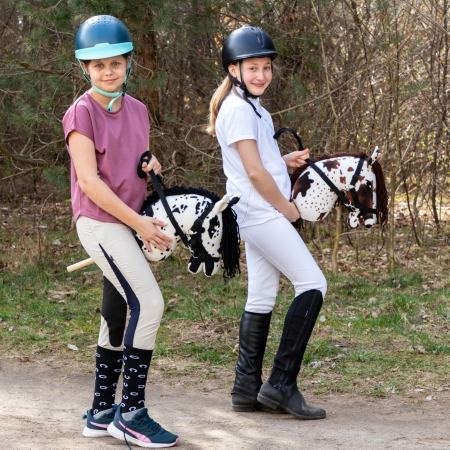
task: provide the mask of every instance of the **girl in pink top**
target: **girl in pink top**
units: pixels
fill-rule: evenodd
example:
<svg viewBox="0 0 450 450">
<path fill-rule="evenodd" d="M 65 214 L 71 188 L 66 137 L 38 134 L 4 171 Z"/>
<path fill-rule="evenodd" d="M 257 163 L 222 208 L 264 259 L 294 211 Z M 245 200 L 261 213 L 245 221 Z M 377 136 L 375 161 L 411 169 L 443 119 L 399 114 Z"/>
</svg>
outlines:
<svg viewBox="0 0 450 450">
<path fill-rule="evenodd" d="M 84 418 L 88 419 L 82 435 L 88 437 L 114 436 L 142 447 L 170 447 L 178 443 L 178 436 L 167 431 L 149 417 L 145 402 L 146 379 L 164 306 L 160 290 L 147 262 L 134 238 L 132 230 L 137 231 L 149 249 L 151 243 L 162 251 L 170 246 L 171 240 L 156 226 L 166 226 L 164 222 L 138 214 L 146 195 L 146 177 L 141 179 L 136 171 L 139 166 L 147 175 L 152 169 L 158 174 L 162 168 L 154 156 L 147 164 L 141 158 L 148 148 L 150 127 L 146 106 L 126 94 L 126 82 L 130 73 L 133 48 L 129 31 L 121 21 L 111 16 L 95 16 L 84 22 L 78 31 L 75 43 L 75 55 L 80 64 L 84 77 L 92 86 L 90 90 L 77 99 L 64 116 L 63 125 L 67 147 L 71 157 L 71 188 L 73 212 L 78 234 L 83 247 L 103 272 L 105 287 L 96 359 L 94 401 Z M 117 384 L 123 368 L 122 400 L 118 406 L 114 401 Z"/>
</svg>

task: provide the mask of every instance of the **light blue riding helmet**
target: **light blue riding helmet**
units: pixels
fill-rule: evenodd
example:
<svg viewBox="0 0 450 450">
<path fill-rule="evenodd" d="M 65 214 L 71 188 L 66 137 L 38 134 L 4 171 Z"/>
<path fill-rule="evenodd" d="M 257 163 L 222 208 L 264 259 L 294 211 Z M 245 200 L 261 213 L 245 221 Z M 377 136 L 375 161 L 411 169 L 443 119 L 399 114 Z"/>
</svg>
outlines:
<svg viewBox="0 0 450 450">
<path fill-rule="evenodd" d="M 108 97 L 113 97 L 108 107 L 108 111 L 112 111 L 112 107 L 115 100 L 121 96 L 126 96 L 126 85 L 127 79 L 131 72 L 131 65 L 133 46 L 131 36 L 126 26 L 120 20 L 115 17 L 107 15 L 98 15 L 88 19 L 80 26 L 75 39 L 75 56 L 80 64 L 85 79 L 92 84 L 94 90 L 99 93 Z M 108 58 L 126 54 L 131 52 L 131 57 L 128 65 L 123 87 L 121 92 L 108 92 L 100 89 L 94 85 L 82 66 L 80 61 L 90 61 L 95 59 Z"/>
</svg>

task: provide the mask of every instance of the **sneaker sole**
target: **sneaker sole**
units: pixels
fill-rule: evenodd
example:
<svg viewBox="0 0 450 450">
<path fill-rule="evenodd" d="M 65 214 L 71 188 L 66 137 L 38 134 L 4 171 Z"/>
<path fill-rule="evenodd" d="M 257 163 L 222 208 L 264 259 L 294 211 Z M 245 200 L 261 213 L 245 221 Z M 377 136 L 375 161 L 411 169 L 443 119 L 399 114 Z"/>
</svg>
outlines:
<svg viewBox="0 0 450 450">
<path fill-rule="evenodd" d="M 172 443 L 149 443 L 143 442 L 138 439 L 132 437 L 126 434 L 126 440 L 130 443 L 143 447 L 148 448 L 165 448 L 174 446 L 178 443 L 179 439 Z M 113 421 L 108 427 L 107 432 L 112 436 L 120 440 L 125 441 L 124 432 L 115 427 Z"/>
<path fill-rule="evenodd" d="M 110 436 L 109 431 L 108 433 L 107 429 L 101 430 L 95 430 L 91 428 L 85 427 L 82 434 L 83 434 L 84 437 L 90 438 L 94 438 L 101 437 Z"/>
</svg>

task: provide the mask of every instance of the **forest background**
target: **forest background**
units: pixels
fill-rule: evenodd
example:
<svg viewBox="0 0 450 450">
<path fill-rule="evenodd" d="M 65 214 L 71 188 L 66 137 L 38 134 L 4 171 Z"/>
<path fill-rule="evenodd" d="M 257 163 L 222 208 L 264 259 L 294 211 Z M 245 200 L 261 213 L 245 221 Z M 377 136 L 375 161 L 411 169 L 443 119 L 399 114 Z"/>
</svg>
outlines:
<svg viewBox="0 0 450 450">
<path fill-rule="evenodd" d="M 0 0 L 0 172 L 1 226 L 0 285 L 0 331 L 14 348 L 53 351 L 66 339 L 82 348 L 96 333 L 85 328 L 98 312 L 98 290 L 92 293 L 92 270 L 66 279 L 63 266 L 84 258 L 74 231 L 70 211 L 69 161 L 60 122 L 66 110 L 88 87 L 74 58 L 74 38 L 79 25 L 91 15 L 112 14 L 124 21 L 133 36 L 135 51 L 128 92 L 148 106 L 151 123 L 151 150 L 162 163 L 166 186 L 193 185 L 224 193 L 225 180 L 218 141 L 205 132 L 210 97 L 225 75 L 220 63 L 221 47 L 225 36 L 244 23 L 262 27 L 274 38 L 279 55 L 275 62 L 275 79 L 261 101 L 273 117 L 275 129 L 284 126 L 296 129 L 312 156 L 347 151 L 371 152 L 378 145 L 383 154 L 382 164 L 390 197 L 388 226 L 349 231 L 346 221 L 347 214 L 337 207 L 323 224 L 308 224 L 301 234 L 329 279 L 329 305 L 319 326 L 318 356 L 320 364 L 310 368 L 310 375 L 328 372 L 340 370 L 341 389 L 355 389 L 352 367 L 361 375 L 361 366 L 371 361 L 368 377 L 358 377 L 371 393 L 399 392 L 400 387 L 388 375 L 403 370 L 410 387 L 430 381 L 433 391 L 442 386 L 436 374 L 448 374 L 450 365 L 448 339 L 450 308 L 448 297 L 449 239 L 449 126 L 448 101 L 450 94 L 448 0 L 146 0 Z M 192 319 L 188 327 L 198 320 L 206 345 L 196 348 L 197 337 L 179 336 L 169 347 L 174 353 L 196 355 L 197 361 L 212 361 L 225 347 L 235 351 L 239 310 L 245 299 L 245 263 L 241 281 L 211 288 L 176 273 L 185 257 L 181 249 L 172 274 L 164 286 L 170 263 L 154 270 L 159 273 L 171 320 Z M 84 312 L 68 304 L 83 294 L 91 299 Z M 296 150 L 295 140 L 285 135 L 280 141 L 281 152 Z M 443 354 L 446 367 L 430 369 L 431 354 Z M 231 310 L 222 310 L 228 296 L 234 299 Z M 221 363 L 232 364 L 236 355 L 220 358 Z M 339 350 L 351 349 L 346 364 Z M 290 291 L 286 284 L 286 303 L 279 308 L 287 308 Z M 57 277 L 65 287 L 52 285 Z M 41 301 L 38 316 L 34 302 Z M 21 329 L 20 339 L 12 334 Z M 200 306 L 201 295 L 208 300 Z"/>
<path fill-rule="evenodd" d="M 108 1 L 50 0 L 20 1 L 0 0 L 0 32 L 2 49 L 0 55 L 0 194 L 12 200 L 27 191 L 42 191 L 36 186 L 44 179 L 52 183 L 60 199 L 68 197 L 69 160 L 61 130 L 61 120 L 68 107 L 87 88 L 74 57 L 74 37 L 80 24 L 93 14 L 114 14 L 130 27 L 136 49 L 129 91 L 148 106 L 152 127 L 152 150 L 162 163 L 169 185 L 192 183 L 223 193 L 224 187 L 220 150 L 216 140 L 205 133 L 210 97 L 224 76 L 220 61 L 222 41 L 234 29 L 246 23 L 262 27 L 274 38 L 279 53 L 274 81 L 263 99 L 264 106 L 273 114 L 275 127 L 288 126 L 296 129 L 313 154 L 363 150 L 370 154 L 377 144 L 383 152 L 383 167 L 389 184 L 390 202 L 390 222 L 384 235 L 388 268 L 392 270 L 395 264 L 395 219 L 397 194 L 410 219 L 412 237 L 418 246 L 425 245 L 424 222 L 430 220 L 438 231 L 446 218 L 446 192 L 449 168 L 448 110 L 449 84 L 449 36 L 447 0 L 324 0 L 216 1 L 196 0 Z M 284 151 L 295 149 L 284 140 Z"/>
</svg>

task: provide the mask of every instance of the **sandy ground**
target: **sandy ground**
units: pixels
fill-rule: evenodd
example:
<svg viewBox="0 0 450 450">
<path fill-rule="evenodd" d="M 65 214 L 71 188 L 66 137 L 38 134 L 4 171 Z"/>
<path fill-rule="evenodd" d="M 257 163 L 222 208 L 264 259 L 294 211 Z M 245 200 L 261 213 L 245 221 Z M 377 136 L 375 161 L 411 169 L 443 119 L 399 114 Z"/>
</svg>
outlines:
<svg viewBox="0 0 450 450">
<path fill-rule="evenodd" d="M 160 374 L 149 378 L 147 405 L 153 417 L 166 428 L 180 436 L 179 448 L 192 450 L 277 449 L 359 449 L 450 449 L 450 421 L 448 417 L 450 403 L 433 401 L 420 403 L 400 398 L 376 399 L 335 395 L 317 396 L 307 395 L 312 404 L 326 408 L 328 416 L 326 420 L 314 421 L 300 421 L 288 415 L 275 415 L 264 413 L 233 413 L 230 408 L 230 396 L 227 389 L 216 386 L 210 381 L 196 387 L 166 384 Z M 41 450 L 126 449 L 125 444 L 111 437 L 92 439 L 84 438 L 81 433 L 84 423 L 80 418 L 90 404 L 94 377 L 79 366 L 58 361 L 20 363 L 16 360 L 8 360 L 0 365 L 0 449 Z"/>
</svg>

